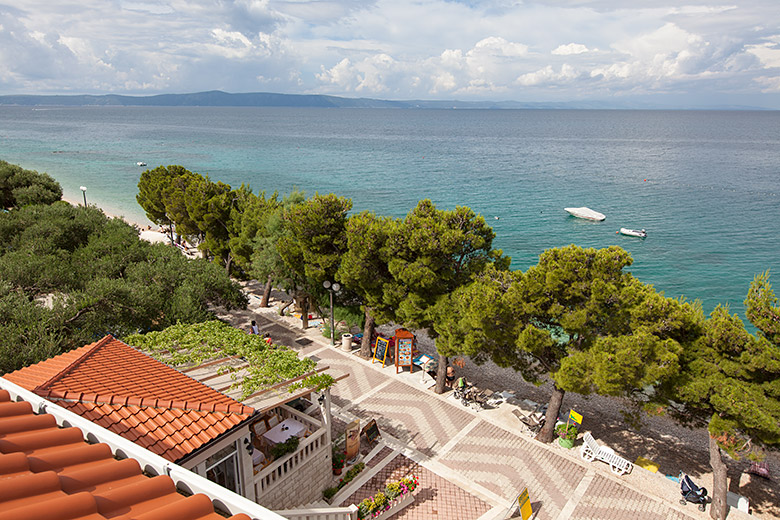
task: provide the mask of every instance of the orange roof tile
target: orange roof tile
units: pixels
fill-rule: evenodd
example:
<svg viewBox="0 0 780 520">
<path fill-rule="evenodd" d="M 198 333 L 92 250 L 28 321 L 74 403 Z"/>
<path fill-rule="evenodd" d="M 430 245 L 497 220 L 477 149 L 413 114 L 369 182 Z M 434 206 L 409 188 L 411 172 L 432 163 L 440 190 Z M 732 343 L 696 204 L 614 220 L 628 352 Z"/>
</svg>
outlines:
<svg viewBox="0 0 780 520">
<path fill-rule="evenodd" d="M 254 410 L 168 366 L 110 336 L 106 336 L 99 341 L 5 375 L 6 379 L 36 393 L 85 418 L 134 442 L 171 461 L 179 460 L 251 417 Z"/>
<path fill-rule="evenodd" d="M 225 518 L 215 512 L 210 499 L 202 494 L 186 497 L 176 492 L 174 481 L 168 476 L 148 477 L 144 475 L 138 462 L 133 459 L 116 460 L 106 444 L 87 444 L 83 439 L 83 433 L 77 428 L 59 428 L 51 415 L 35 415 L 29 402 L 11 402 L 9 392 L 0 389 L 0 509 L 4 520 L 42 519 L 53 520 L 106 520 L 114 518 L 137 518 L 144 513 L 144 518 L 174 520 L 221 520 Z M 245 513 L 229 517 L 234 520 L 250 520 Z"/>
</svg>

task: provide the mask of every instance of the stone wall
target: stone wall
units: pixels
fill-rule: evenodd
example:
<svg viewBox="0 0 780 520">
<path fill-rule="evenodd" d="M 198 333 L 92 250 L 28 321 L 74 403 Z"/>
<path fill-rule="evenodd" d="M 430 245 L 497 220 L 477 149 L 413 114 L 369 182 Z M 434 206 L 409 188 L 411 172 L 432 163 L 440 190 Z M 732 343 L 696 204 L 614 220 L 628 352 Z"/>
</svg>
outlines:
<svg viewBox="0 0 780 520">
<path fill-rule="evenodd" d="M 298 508 L 322 500 L 322 493 L 325 488 L 331 485 L 332 477 L 332 472 L 330 452 L 330 446 L 325 445 L 323 450 L 304 463 L 280 477 L 267 491 L 257 497 L 257 502 L 264 507 L 273 510 Z"/>
</svg>

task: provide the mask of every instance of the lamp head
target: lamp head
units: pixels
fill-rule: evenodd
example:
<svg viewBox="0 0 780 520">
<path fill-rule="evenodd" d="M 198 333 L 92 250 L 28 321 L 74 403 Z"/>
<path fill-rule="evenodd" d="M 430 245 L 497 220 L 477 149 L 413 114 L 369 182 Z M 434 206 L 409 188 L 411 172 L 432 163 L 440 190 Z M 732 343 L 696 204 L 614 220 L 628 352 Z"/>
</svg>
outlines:
<svg viewBox="0 0 780 520">
<path fill-rule="evenodd" d="M 80 186 L 80 190 L 83 192 L 87 191 L 87 187 L 83 186 Z"/>
<path fill-rule="evenodd" d="M 326 280 L 326 281 L 322 282 L 324 283 L 322 284 L 325 289 L 330 289 L 331 285 L 331 282 Z"/>
</svg>

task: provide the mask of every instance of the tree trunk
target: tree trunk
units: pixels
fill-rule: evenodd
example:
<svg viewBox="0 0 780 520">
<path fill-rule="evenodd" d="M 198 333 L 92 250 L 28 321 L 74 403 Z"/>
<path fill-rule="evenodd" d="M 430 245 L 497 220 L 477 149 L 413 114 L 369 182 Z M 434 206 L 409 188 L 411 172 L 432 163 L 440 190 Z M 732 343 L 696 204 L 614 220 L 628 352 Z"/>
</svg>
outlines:
<svg viewBox="0 0 780 520">
<path fill-rule="evenodd" d="M 728 506 L 726 501 L 728 489 L 727 469 L 725 464 L 722 459 L 721 452 L 716 440 L 710 436 L 709 441 L 710 464 L 713 471 L 713 483 L 712 502 L 710 510 L 710 517 L 716 520 L 725 520 L 728 510 Z"/>
<path fill-rule="evenodd" d="M 302 297 L 300 300 L 301 311 L 302 329 L 304 330 L 308 329 L 308 312 L 309 308 L 308 301 L 308 297 Z"/>
<path fill-rule="evenodd" d="M 287 302 L 279 308 L 279 315 L 282 316 L 284 315 L 284 310 L 294 303 L 294 300 L 291 300 Z"/>
<path fill-rule="evenodd" d="M 359 354 L 362 358 L 370 358 L 372 351 L 371 339 L 372 339 L 375 327 L 375 320 L 370 309 L 367 305 L 365 308 L 365 321 Z"/>
<path fill-rule="evenodd" d="M 233 258 L 231 254 L 228 254 L 225 264 L 226 273 L 229 277 L 230 275 L 230 270 L 232 263 Z"/>
<path fill-rule="evenodd" d="M 446 380 L 446 373 L 448 365 L 448 357 L 441 354 L 439 354 L 435 389 L 435 393 L 440 394 L 444 393 L 445 386 Z M 435 346 L 435 339 L 434 344 Z"/>
<path fill-rule="evenodd" d="M 559 415 L 565 391 L 561 389 L 554 383 L 554 388 L 548 404 L 548 408 L 546 413 L 544 426 L 542 428 L 536 436 L 535 439 L 545 443 L 549 443 L 553 441 L 555 424 Z"/>
<path fill-rule="evenodd" d="M 268 307 L 268 305 L 272 288 L 272 276 L 273 275 L 269 274 L 264 288 L 263 294 L 260 305 L 262 307 Z"/>
</svg>

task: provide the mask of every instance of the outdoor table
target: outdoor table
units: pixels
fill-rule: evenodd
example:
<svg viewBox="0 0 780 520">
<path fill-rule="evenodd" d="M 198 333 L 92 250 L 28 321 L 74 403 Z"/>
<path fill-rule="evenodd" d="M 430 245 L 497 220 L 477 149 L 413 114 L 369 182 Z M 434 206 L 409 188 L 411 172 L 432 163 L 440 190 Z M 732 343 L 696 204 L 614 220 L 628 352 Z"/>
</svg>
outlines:
<svg viewBox="0 0 780 520">
<path fill-rule="evenodd" d="M 421 354 L 413 358 L 413 363 L 418 366 L 423 367 L 424 367 L 426 363 L 427 363 L 434 360 L 432 358 L 425 354 Z"/>
<path fill-rule="evenodd" d="M 284 442 L 291 436 L 303 437 L 307 428 L 303 423 L 291 418 L 287 418 L 279 424 L 275 426 L 263 434 L 263 436 L 269 443 L 274 444 Z"/>
</svg>

